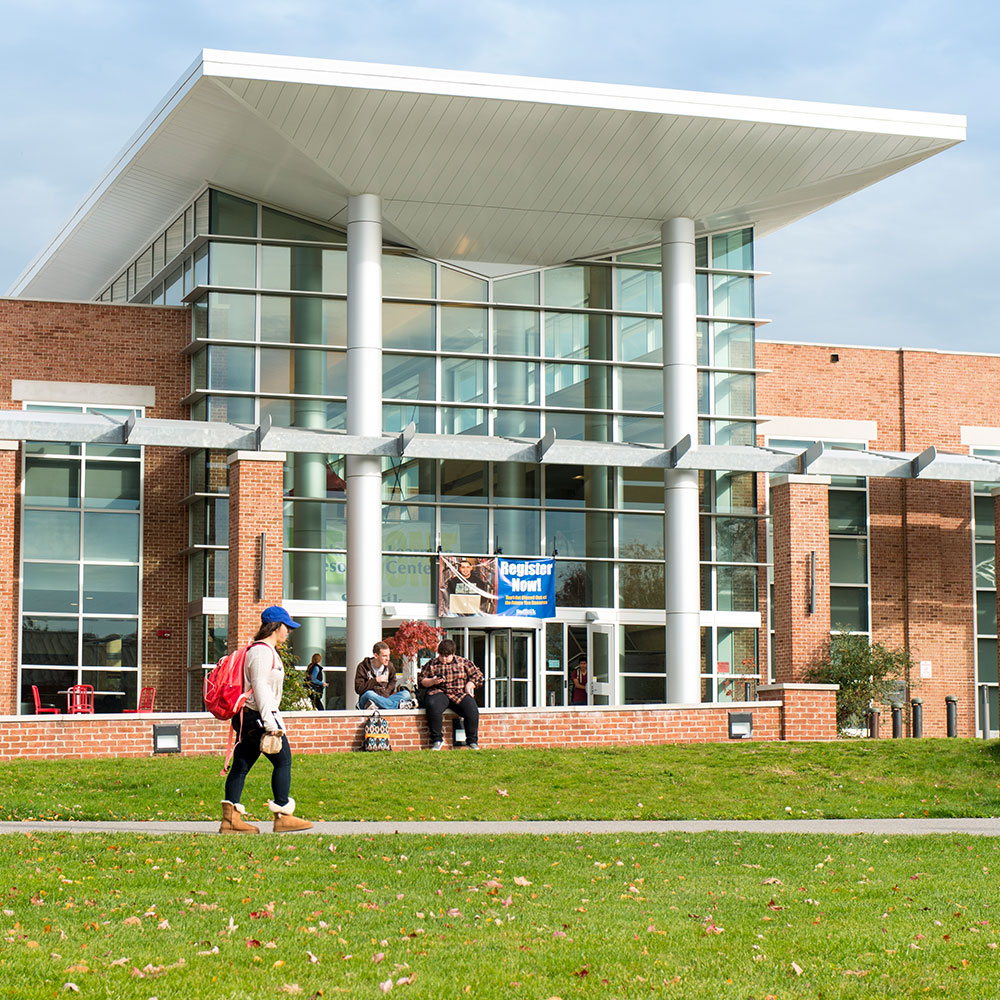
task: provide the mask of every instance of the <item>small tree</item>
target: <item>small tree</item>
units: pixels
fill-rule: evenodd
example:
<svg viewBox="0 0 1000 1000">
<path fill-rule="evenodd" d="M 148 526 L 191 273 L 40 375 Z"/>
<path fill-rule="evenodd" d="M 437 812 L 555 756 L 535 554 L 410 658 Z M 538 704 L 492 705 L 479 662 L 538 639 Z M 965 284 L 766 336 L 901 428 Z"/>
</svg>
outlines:
<svg viewBox="0 0 1000 1000">
<path fill-rule="evenodd" d="M 837 724 L 840 731 L 862 725 L 865 713 L 871 704 L 886 704 L 903 689 L 910 686 L 914 662 L 909 652 L 901 648 L 890 648 L 879 642 L 871 643 L 867 636 L 842 633 L 831 636 L 822 654 L 805 672 L 805 681 L 812 683 L 839 683 L 836 701 Z"/>
<path fill-rule="evenodd" d="M 403 671 L 405 682 L 415 683 L 416 677 L 417 659 L 420 653 L 424 651 L 431 653 L 435 652 L 438 644 L 445 636 L 445 630 L 422 621 L 411 620 L 402 623 L 393 635 L 386 639 L 393 657 L 401 659 L 404 666 Z"/>
<path fill-rule="evenodd" d="M 277 651 L 282 661 L 284 669 L 284 677 L 282 693 L 279 710 L 284 711 L 297 711 L 314 710 L 314 706 L 310 697 L 306 683 L 305 673 L 296 667 L 297 659 L 290 646 L 287 642 L 277 646 Z"/>
</svg>

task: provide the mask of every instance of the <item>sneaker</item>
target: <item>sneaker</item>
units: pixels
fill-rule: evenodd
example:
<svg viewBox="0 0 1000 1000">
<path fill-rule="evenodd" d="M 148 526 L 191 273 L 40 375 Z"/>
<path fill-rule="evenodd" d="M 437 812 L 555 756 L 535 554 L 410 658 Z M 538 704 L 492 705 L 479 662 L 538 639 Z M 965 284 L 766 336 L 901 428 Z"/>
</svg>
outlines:
<svg viewBox="0 0 1000 1000">
<path fill-rule="evenodd" d="M 402 702 L 399 707 L 402 709 L 412 710 L 418 708 L 418 703 L 414 700 L 407 700 Z"/>
<path fill-rule="evenodd" d="M 430 749 L 434 751 L 440 751 L 444 749 L 444 744 L 442 740 L 440 740 L 433 743 Z"/>
<path fill-rule="evenodd" d="M 478 743 L 472 742 L 474 743 L 467 743 L 466 748 L 470 750 L 480 750 Z"/>
</svg>

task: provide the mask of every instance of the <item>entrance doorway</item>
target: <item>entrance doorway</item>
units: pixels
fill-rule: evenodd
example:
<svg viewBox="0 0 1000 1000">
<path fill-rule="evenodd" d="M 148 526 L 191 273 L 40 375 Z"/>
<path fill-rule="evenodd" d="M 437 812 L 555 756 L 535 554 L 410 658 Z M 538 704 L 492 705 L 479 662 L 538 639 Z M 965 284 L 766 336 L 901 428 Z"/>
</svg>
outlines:
<svg viewBox="0 0 1000 1000">
<path fill-rule="evenodd" d="M 534 705 L 534 671 L 536 636 L 535 630 L 501 629 L 474 629 L 447 629 L 449 637 L 454 640 L 459 651 L 466 650 L 462 654 L 473 661 L 484 672 L 485 682 L 483 688 L 476 692 L 476 700 L 481 706 L 490 708 L 529 707 Z"/>
</svg>

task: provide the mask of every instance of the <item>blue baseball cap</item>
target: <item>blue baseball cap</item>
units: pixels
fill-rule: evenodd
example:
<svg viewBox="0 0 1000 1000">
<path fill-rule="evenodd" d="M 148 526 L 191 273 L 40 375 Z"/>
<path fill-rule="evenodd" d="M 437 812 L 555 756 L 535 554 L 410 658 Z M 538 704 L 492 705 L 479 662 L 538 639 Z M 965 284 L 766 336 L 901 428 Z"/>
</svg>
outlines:
<svg viewBox="0 0 1000 1000">
<path fill-rule="evenodd" d="M 284 608 L 280 606 L 270 606 L 261 613 L 261 619 L 262 623 L 278 623 L 283 624 L 293 629 L 300 627 L 300 623 L 295 622 Z"/>
</svg>

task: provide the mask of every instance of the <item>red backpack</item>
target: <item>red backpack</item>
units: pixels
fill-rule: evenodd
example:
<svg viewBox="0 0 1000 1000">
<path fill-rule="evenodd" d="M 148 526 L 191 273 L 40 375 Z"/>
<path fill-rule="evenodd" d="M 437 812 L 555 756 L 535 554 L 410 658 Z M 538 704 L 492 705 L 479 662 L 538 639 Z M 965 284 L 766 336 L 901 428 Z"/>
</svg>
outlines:
<svg viewBox="0 0 1000 1000">
<path fill-rule="evenodd" d="M 219 720 L 228 721 L 242 711 L 250 692 L 244 688 L 244 665 L 248 650 L 257 643 L 251 642 L 220 658 L 216 665 L 206 677 L 204 683 L 203 698 L 206 709 Z M 233 744 L 233 729 L 227 726 L 229 733 L 226 757 L 220 775 L 226 775 L 235 748 Z"/>
<path fill-rule="evenodd" d="M 252 642 L 220 658 L 215 666 L 205 678 L 203 696 L 205 708 L 216 718 L 224 721 L 228 720 L 241 711 L 249 693 L 244 690 L 244 662 Z"/>
</svg>

